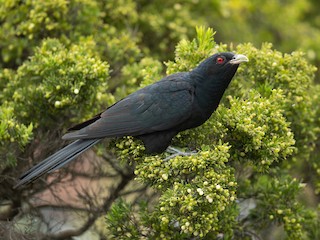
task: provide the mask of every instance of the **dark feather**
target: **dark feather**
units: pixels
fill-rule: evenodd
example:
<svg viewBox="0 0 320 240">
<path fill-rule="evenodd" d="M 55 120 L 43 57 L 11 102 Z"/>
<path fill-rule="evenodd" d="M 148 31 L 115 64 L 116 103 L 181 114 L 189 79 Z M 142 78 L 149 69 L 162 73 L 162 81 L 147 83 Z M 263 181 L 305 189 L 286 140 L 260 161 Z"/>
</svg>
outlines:
<svg viewBox="0 0 320 240">
<path fill-rule="evenodd" d="M 74 131 L 79 130 L 93 123 L 99 119 L 101 118 L 101 113 L 97 115 L 90 119 L 86 121 L 76 125 L 68 129 L 68 131 Z"/>
<path fill-rule="evenodd" d="M 130 95 L 124 99 L 118 102 L 101 114 L 99 118 L 95 118 L 95 122 L 77 131 L 65 134 L 62 139 L 86 139 L 108 137 L 120 137 L 128 135 L 135 136 L 151 133 L 157 131 L 162 131 L 178 125 L 189 117 L 192 111 L 193 96 L 194 90 L 192 85 L 186 81 L 178 82 L 188 77 L 188 73 L 182 73 L 171 76 L 169 79 L 165 79 L 138 91 Z"/>
<path fill-rule="evenodd" d="M 52 155 L 47 158 L 23 174 L 20 178 L 20 181 L 13 187 L 15 188 L 32 181 L 40 177 L 47 172 L 51 172 L 55 170 L 60 168 L 74 159 L 83 152 L 94 145 L 100 141 L 100 139 L 92 139 L 90 140 L 78 140 L 68 145 Z"/>
<path fill-rule="evenodd" d="M 45 173 L 58 169 L 74 159 L 80 154 L 98 142 L 103 138 L 108 137 L 112 137 L 133 136 L 142 140 L 144 143 L 147 153 L 159 153 L 165 151 L 174 136 L 181 131 L 199 126 L 205 122 L 217 108 L 226 88 L 227 88 L 237 69 L 240 63 L 249 60 L 243 55 L 235 55 L 232 53 L 220 53 L 207 58 L 192 71 L 174 74 L 166 77 L 159 81 L 135 92 L 111 106 L 105 111 L 89 120 L 72 127 L 70 132 L 64 135 L 63 139 L 77 140 L 46 159 L 22 175 L 19 182 L 16 187 L 29 182 L 41 176 Z"/>
</svg>

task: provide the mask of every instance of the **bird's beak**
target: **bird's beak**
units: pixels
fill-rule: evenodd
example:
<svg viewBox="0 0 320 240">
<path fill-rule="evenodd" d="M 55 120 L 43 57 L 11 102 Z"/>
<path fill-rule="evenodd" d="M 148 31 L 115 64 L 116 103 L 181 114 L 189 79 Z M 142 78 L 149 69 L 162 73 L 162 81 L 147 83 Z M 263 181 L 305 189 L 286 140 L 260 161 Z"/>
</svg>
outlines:
<svg viewBox="0 0 320 240">
<path fill-rule="evenodd" d="M 231 64 L 239 64 L 243 62 L 247 62 L 250 60 L 244 55 L 240 54 L 236 54 L 230 61 Z"/>
</svg>

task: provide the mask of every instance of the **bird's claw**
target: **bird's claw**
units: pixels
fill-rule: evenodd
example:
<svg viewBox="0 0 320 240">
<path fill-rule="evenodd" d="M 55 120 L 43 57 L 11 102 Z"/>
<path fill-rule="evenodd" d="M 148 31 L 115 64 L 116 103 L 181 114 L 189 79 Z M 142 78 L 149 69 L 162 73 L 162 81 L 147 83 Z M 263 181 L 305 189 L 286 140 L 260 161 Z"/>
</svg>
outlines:
<svg viewBox="0 0 320 240">
<path fill-rule="evenodd" d="M 165 158 L 164 161 L 167 161 L 177 156 L 191 156 L 197 153 L 197 151 L 185 152 L 170 146 L 166 149 L 166 152 L 170 153 L 171 155 Z"/>
</svg>

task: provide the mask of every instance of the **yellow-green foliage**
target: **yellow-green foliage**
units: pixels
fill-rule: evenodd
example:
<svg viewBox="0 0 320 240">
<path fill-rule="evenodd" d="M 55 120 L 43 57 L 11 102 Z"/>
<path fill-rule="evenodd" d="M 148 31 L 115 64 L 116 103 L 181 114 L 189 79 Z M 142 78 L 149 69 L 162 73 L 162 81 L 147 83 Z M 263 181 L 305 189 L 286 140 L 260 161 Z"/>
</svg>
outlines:
<svg viewBox="0 0 320 240">
<path fill-rule="evenodd" d="M 51 124 L 56 123 L 55 121 L 64 122 L 79 113 L 84 117 L 92 111 L 92 106 L 97 106 L 96 102 L 105 96 L 109 71 L 109 67 L 107 63 L 102 61 L 96 56 L 92 50 L 94 42 L 90 41 L 84 42 L 80 45 L 71 45 L 69 49 L 57 40 L 53 39 L 49 39 L 44 41 L 40 47 L 35 50 L 35 55 L 18 68 L 15 78 L 6 86 L 3 93 L 8 99 L 11 95 L 14 102 L 14 107 L 17 117 L 25 122 L 34 122 L 36 126 L 44 127 L 46 124 L 50 124 L 49 119 L 51 119 Z"/>
<path fill-rule="evenodd" d="M 82 35 L 86 35 L 93 32 L 96 28 L 98 22 L 99 10 L 97 2 L 92 0 L 80 1 L 71 1 L 61 0 L 43 1 L 29 0 L 21 3 L 18 1 L 11 0 L 7 1 L 1 1 L 0 8 L 0 18 L 3 23 L 0 30 L 0 46 L 3 63 L 11 66 L 16 64 L 20 65 L 26 57 L 33 52 L 33 47 L 38 46 L 43 38 L 51 37 L 63 39 L 68 42 L 77 38 Z"/>
<path fill-rule="evenodd" d="M 160 233 L 169 239 L 171 234 L 175 234 L 169 230 L 175 222 L 179 224 L 181 228 L 181 233 L 203 237 L 210 231 L 216 232 L 229 230 L 222 226 L 220 219 L 228 217 L 231 219 L 236 216 L 230 216 L 229 208 L 233 205 L 236 198 L 235 192 L 236 186 L 233 170 L 226 166 L 229 156 L 229 147 L 226 145 L 219 145 L 210 150 L 201 152 L 193 156 L 187 157 L 178 157 L 165 161 L 161 158 L 157 157 L 147 157 L 142 161 L 137 164 L 135 172 L 138 178 L 150 184 L 158 189 L 163 193 L 159 201 L 157 217 L 160 219 Z"/>
<path fill-rule="evenodd" d="M 16 165 L 17 161 L 16 157 L 21 149 L 31 140 L 33 127 L 32 122 L 28 125 L 21 124 L 19 121 L 17 121 L 14 115 L 14 109 L 6 104 L 0 106 L 0 159 L 3 161 L 0 161 L 0 170 L 2 171 L 5 167 L 10 166 L 12 167 Z"/>
<path fill-rule="evenodd" d="M 252 67 L 257 68 L 261 66 L 255 66 L 256 61 L 262 64 L 267 61 L 264 57 L 263 60 L 255 59 L 255 55 L 260 56 L 264 56 L 265 48 L 260 51 L 250 45 L 238 46 L 237 52 L 245 54 L 253 61 L 248 63 L 249 66 L 241 66 L 235 80 L 232 82 L 227 94 L 232 94 L 227 97 L 228 101 L 224 100 L 227 106 L 221 105 L 211 119 L 202 126 L 198 128 L 181 133 L 178 137 L 177 145 L 180 137 L 185 140 L 181 143 L 182 146 L 199 147 L 221 141 L 231 144 L 231 155 L 234 160 L 249 161 L 254 160 L 254 165 L 265 170 L 275 161 L 282 160 L 293 154 L 295 142 L 294 135 L 290 127 L 290 122 L 285 116 L 284 107 L 288 105 L 286 96 L 289 90 L 283 90 L 284 87 L 279 87 L 274 85 L 270 86 L 266 76 L 261 78 L 267 82 L 263 89 L 259 84 L 259 72 L 263 71 L 272 74 L 271 70 L 267 71 L 268 64 L 259 70 L 256 79 Z M 197 30 L 198 36 L 197 40 L 190 42 L 186 40 L 180 42 L 177 47 L 176 56 L 176 63 L 171 62 L 167 64 L 170 72 L 179 71 L 181 66 L 194 65 L 206 57 L 203 53 L 202 57 L 190 57 L 192 52 L 196 56 L 202 52 L 212 53 L 214 49 L 224 48 L 224 46 L 217 46 L 213 41 L 213 31 L 209 29 L 205 34 L 201 28 Z M 296 64 L 298 74 L 303 74 L 303 70 L 309 72 L 304 75 L 305 81 L 300 84 L 300 91 L 306 96 L 306 87 L 312 80 L 312 73 L 314 68 L 305 63 L 304 59 L 299 58 L 299 63 Z M 297 57 L 294 59 L 288 55 L 286 61 L 279 61 L 284 64 L 283 68 L 289 69 L 297 61 Z M 271 59 L 273 55 L 281 55 L 280 53 L 272 50 L 267 46 L 269 53 Z M 286 82 L 300 81 L 297 78 L 293 79 L 289 77 Z M 299 64 L 307 68 L 301 70 L 298 68 Z M 251 79 L 251 83 L 248 83 L 248 79 Z M 191 45 L 193 51 L 189 50 Z M 273 70 L 276 75 L 278 72 Z"/>
<path fill-rule="evenodd" d="M 282 100 L 284 110 L 283 115 L 291 122 L 291 126 L 296 138 L 298 150 L 302 154 L 309 154 L 314 147 L 314 142 L 319 129 L 316 120 L 316 113 L 319 108 L 315 103 L 317 100 L 317 95 L 312 92 L 316 89 L 313 87 L 314 75 L 316 68 L 311 65 L 301 52 L 294 52 L 290 54 L 283 54 L 277 51 L 271 49 L 271 44 L 264 44 L 260 51 L 251 45 L 239 45 L 236 50 L 245 54 L 252 60 L 248 66 L 239 70 L 237 80 L 231 86 L 229 93 L 237 96 L 246 94 L 248 88 L 255 88 L 264 96 L 268 96 L 272 89 L 282 89 L 284 96 Z"/>
<path fill-rule="evenodd" d="M 174 61 L 170 61 L 166 62 L 167 69 L 166 73 L 169 74 L 176 73 L 174 72 L 188 71 L 192 70 L 198 63 L 211 55 L 223 49 L 221 46 L 217 45 L 214 41 L 214 35 L 215 33 L 212 28 L 206 29 L 203 27 L 197 27 L 196 29 L 197 37 L 191 41 L 185 39 L 180 41 L 176 48 L 175 53 L 175 57 Z"/>
<path fill-rule="evenodd" d="M 257 227 L 265 221 L 270 221 L 268 220 L 276 221 L 283 223 L 288 239 L 294 239 L 296 240 L 306 238 L 305 225 L 309 221 L 316 216 L 312 212 L 306 213 L 301 203 L 295 197 L 304 186 L 305 185 L 301 183 L 296 179 L 288 175 L 284 174 L 280 177 L 274 177 L 274 172 L 269 175 L 262 175 L 255 184 L 252 190 L 252 194 L 257 196 L 257 208 L 251 213 Z"/>
<path fill-rule="evenodd" d="M 308 222 L 315 218 L 296 198 L 303 186 L 279 166 L 286 168 L 294 167 L 294 159 L 311 154 L 314 146 L 306 143 L 313 142 L 317 133 L 316 116 L 318 109 L 312 108 L 317 98 L 308 95 L 313 82 L 315 68 L 307 62 L 302 53 L 283 54 L 272 49 L 270 44 L 264 44 L 260 50 L 247 43 L 237 47 L 235 52 L 248 55 L 250 62 L 241 66 L 224 99 L 215 113 L 205 124 L 197 128 L 180 133 L 173 141 L 174 145 L 198 150 L 198 154 L 187 157 L 178 157 L 164 161 L 166 154 L 148 157 L 143 154 L 140 142 L 129 139 L 120 140 L 117 146 L 123 159 L 134 160 L 136 168 L 135 173 L 140 180 L 158 189 L 162 194 L 156 209 L 146 222 L 140 222 L 145 228 L 148 221 L 153 223 L 150 235 L 160 239 L 178 239 L 182 237 L 201 236 L 213 237 L 222 232 L 227 236 L 241 236 L 251 229 L 243 230 L 237 229 L 235 219 L 238 213 L 234 200 L 239 196 L 243 199 L 254 197 L 258 204 L 249 217 L 254 217 L 261 211 L 266 215 L 256 223 L 263 224 L 282 223 L 289 239 L 299 239 L 307 234 L 309 230 Z M 226 49 L 225 45 L 217 45 L 213 40 L 214 32 L 210 29 L 197 28 L 197 38 L 191 41 L 183 40 L 177 45 L 175 61 L 166 62 L 168 73 L 191 70 L 200 61 L 216 51 Z M 253 179 L 246 179 L 247 175 L 238 174 L 238 179 L 233 178 L 239 167 L 246 168 L 250 163 L 251 169 L 248 173 Z M 273 177 L 268 184 L 264 184 L 266 176 L 260 172 L 269 172 Z M 237 187 L 240 192 L 236 194 Z"/>
<path fill-rule="evenodd" d="M 161 196 L 158 202 L 150 208 L 141 205 L 137 208 L 122 202 L 116 203 L 108 216 L 109 233 L 117 239 L 189 239 L 193 238 L 216 239 L 218 234 L 226 239 L 249 239 L 253 234 L 261 235 L 271 226 L 278 224 L 283 226 L 288 239 L 319 239 L 317 209 L 300 200 L 299 195 L 305 188 L 299 181 L 305 181 L 311 193 L 320 193 L 320 180 L 319 148 L 317 144 L 320 129 L 319 86 L 313 82 L 317 71 L 310 61 L 318 62 L 320 49 L 319 40 L 318 1 L 308 0 L 278 1 L 195 0 L 179 1 L 114 0 L 110 1 L 80 0 L 25 1 L 1 0 L 0 8 L 0 173 L 10 180 L 24 163 L 20 159 L 33 159 L 36 144 L 27 145 L 34 140 L 44 142 L 43 135 L 53 136 L 64 133 L 63 129 L 97 114 L 114 102 L 139 88 L 156 81 L 166 74 L 190 70 L 211 54 L 221 51 L 232 51 L 247 55 L 250 61 L 240 66 L 217 110 L 209 120 L 201 127 L 181 133 L 173 140 L 173 144 L 187 150 L 197 150 L 198 154 L 187 157 L 178 157 L 163 161 L 167 154 L 146 157 L 142 143 L 130 137 L 115 140 L 103 151 L 112 151 L 121 159 L 136 165 L 136 178 L 157 190 Z M 253 198 L 257 204 L 244 220 L 238 221 L 237 216 L 240 211 L 236 199 L 241 199 Z M 299 49 L 305 50 L 306 54 L 299 51 L 283 53 L 273 49 L 272 45 L 264 41 L 273 42 L 275 48 L 289 52 Z M 201 26 L 214 26 L 211 30 Z M 226 45 L 219 42 L 234 43 Z M 237 44 L 248 41 L 253 43 Z M 317 198 L 312 199 L 318 205 Z"/>
<path fill-rule="evenodd" d="M 206 130 L 211 130 L 210 135 L 217 139 L 227 142 L 232 146 L 232 159 L 245 162 L 252 161 L 255 167 L 265 170 L 275 161 L 280 161 L 285 159 L 289 156 L 293 154 L 295 142 L 293 133 L 290 128 L 290 124 L 283 115 L 281 100 L 284 98 L 282 91 L 277 90 L 273 90 L 269 98 L 262 97 L 256 92 L 252 90 L 245 99 L 239 99 L 229 96 L 230 108 L 222 107 L 220 108 L 206 127 Z"/>
<path fill-rule="evenodd" d="M 302 49 L 307 53 L 310 60 L 315 60 L 319 61 L 319 57 L 320 47 L 318 43 L 320 38 L 318 11 L 320 5 L 318 1 L 314 0 L 297 0 L 285 1 L 273 0 L 269 1 L 265 0 L 255 0 L 257 1 L 245 0 L 241 1 L 235 0 L 220 0 L 219 14 L 213 14 L 207 18 L 207 22 L 217 31 L 221 39 L 227 39 L 231 42 L 237 44 L 245 42 L 250 42 L 257 46 L 264 42 L 271 42 L 275 44 L 277 48 L 284 52 L 291 52 L 297 49 Z"/>
</svg>

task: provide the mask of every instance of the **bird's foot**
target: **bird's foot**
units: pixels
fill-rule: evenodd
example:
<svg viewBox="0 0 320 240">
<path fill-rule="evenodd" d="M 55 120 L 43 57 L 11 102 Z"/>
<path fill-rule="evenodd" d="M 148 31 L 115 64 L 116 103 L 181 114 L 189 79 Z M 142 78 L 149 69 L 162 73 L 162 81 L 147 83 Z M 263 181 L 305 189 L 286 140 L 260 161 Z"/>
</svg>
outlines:
<svg viewBox="0 0 320 240">
<path fill-rule="evenodd" d="M 176 148 L 169 146 L 166 150 L 166 152 L 170 153 L 171 155 L 164 159 L 164 161 L 167 161 L 177 156 L 189 156 L 193 155 L 197 153 L 196 151 L 186 152 L 180 150 Z"/>
</svg>

